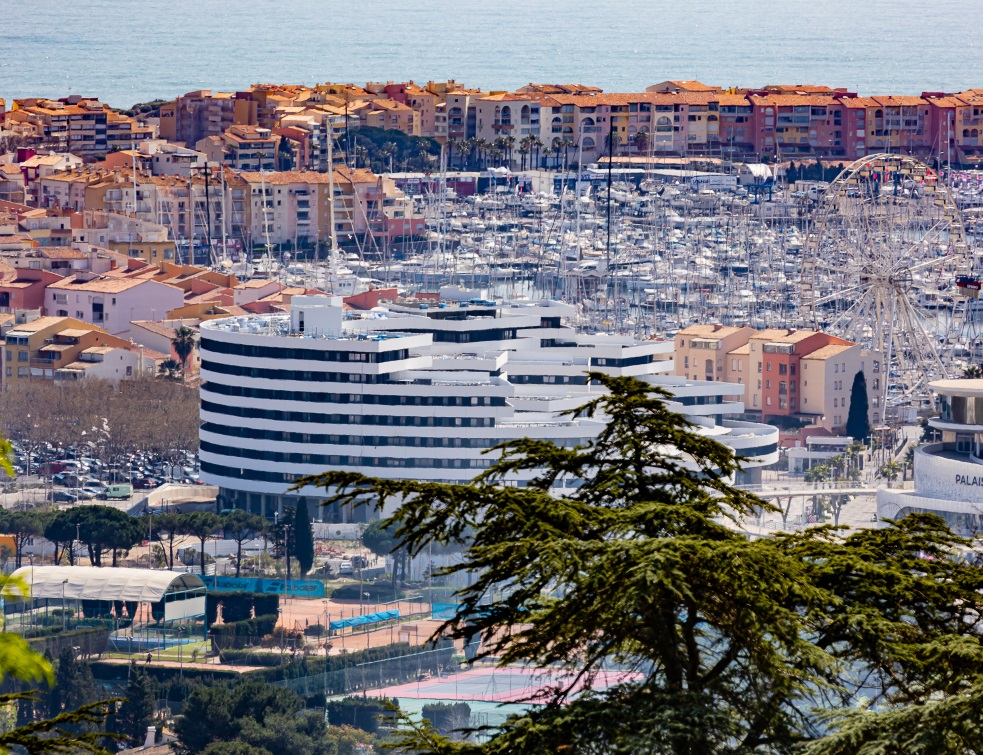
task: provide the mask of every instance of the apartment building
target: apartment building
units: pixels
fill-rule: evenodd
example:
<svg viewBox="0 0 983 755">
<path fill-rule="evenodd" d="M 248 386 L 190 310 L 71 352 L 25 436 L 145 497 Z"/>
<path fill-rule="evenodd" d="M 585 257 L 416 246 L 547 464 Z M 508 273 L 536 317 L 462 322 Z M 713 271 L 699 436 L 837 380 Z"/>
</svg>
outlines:
<svg viewBox="0 0 983 755">
<path fill-rule="evenodd" d="M 423 219 L 415 215 L 412 203 L 391 179 L 380 177 L 368 170 L 337 167 L 333 175 L 334 197 L 330 196 L 332 179 L 328 174 L 309 171 L 274 172 L 266 174 L 243 172 L 232 182 L 232 220 L 241 212 L 247 224 L 247 243 L 251 245 L 292 243 L 307 244 L 317 241 L 325 242 L 330 238 L 332 221 L 340 243 L 368 236 L 377 238 L 410 235 L 422 232 Z M 235 196 L 241 190 L 241 199 Z"/>
<path fill-rule="evenodd" d="M 159 133 L 162 139 L 192 147 L 201 139 L 211 136 L 222 136 L 228 128 L 236 124 L 253 125 L 257 124 L 257 103 L 237 93 L 215 92 L 208 90 L 201 90 L 178 97 L 174 102 L 161 105 Z"/>
<path fill-rule="evenodd" d="M 351 108 L 351 115 L 357 118 L 357 126 L 400 131 L 411 136 L 422 136 L 420 125 L 415 110 L 409 106 L 397 101 L 386 99 L 377 99 L 369 101 L 361 102 Z"/>
<path fill-rule="evenodd" d="M 6 120 L 12 123 L 28 123 L 34 126 L 43 146 L 61 151 L 69 152 L 84 158 L 104 155 L 115 147 L 126 146 L 153 135 L 153 129 L 140 124 L 132 118 L 111 111 L 108 106 L 96 100 L 74 96 L 56 100 L 49 100 L 34 98 L 15 100 L 13 110 L 6 114 Z"/>
<path fill-rule="evenodd" d="M 841 433 L 845 430 L 854 376 L 859 370 L 866 375 L 870 420 L 875 425 L 881 421 L 881 361 L 878 355 L 862 352 L 860 345 L 821 332 L 802 330 L 772 329 L 757 332 L 753 328 L 697 324 L 679 331 L 675 339 L 675 374 L 693 380 L 718 381 L 745 386 L 745 413 L 762 421 L 791 426 L 787 420 L 808 423 L 829 433 Z"/>
<path fill-rule="evenodd" d="M 8 267 L 0 264 L 0 313 L 6 314 L 21 310 L 42 310 L 44 306 L 45 289 L 49 285 L 60 280 L 62 276 L 56 273 L 39 269 Z"/>
<path fill-rule="evenodd" d="M 60 317 L 70 317 L 103 327 L 110 333 L 116 334 L 127 333 L 133 320 L 164 320 L 169 311 L 181 307 L 184 303 L 184 292 L 177 287 L 151 280 L 100 276 L 89 273 L 80 273 L 49 284 L 45 291 L 45 313 Z"/>
<path fill-rule="evenodd" d="M 539 95 L 529 94 L 498 93 L 476 98 L 474 104 L 476 119 L 476 136 L 492 142 L 501 137 L 511 137 L 517 145 L 523 138 L 530 137 L 541 138 L 541 102 L 550 100 Z"/>
<path fill-rule="evenodd" d="M 2 355 L 3 384 L 32 379 L 77 379 L 81 377 L 97 377 L 114 380 L 133 378 L 141 373 L 141 361 L 138 353 L 131 351 L 132 345 L 128 340 L 111 335 L 103 328 L 72 318 L 60 316 L 46 316 L 24 323 L 15 325 L 6 333 Z"/>
<path fill-rule="evenodd" d="M 222 136 L 220 153 L 216 148 L 217 140 L 206 138 L 196 143 L 196 149 L 204 154 L 210 162 L 224 164 L 236 170 L 249 171 L 260 171 L 275 170 L 278 137 L 269 129 L 253 125 L 234 125 L 227 129 Z"/>
</svg>

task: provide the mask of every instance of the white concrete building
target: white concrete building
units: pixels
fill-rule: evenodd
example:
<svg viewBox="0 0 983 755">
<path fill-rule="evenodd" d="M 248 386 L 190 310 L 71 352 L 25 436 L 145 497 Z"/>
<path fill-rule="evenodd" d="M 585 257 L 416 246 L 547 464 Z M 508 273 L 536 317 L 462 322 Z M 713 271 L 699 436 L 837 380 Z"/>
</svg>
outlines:
<svg viewBox="0 0 983 755">
<path fill-rule="evenodd" d="M 930 512 L 942 516 L 957 534 L 972 536 L 983 533 L 983 379 L 948 379 L 929 384 L 939 397 L 940 416 L 929 421 L 929 425 L 942 433 L 942 442 L 917 447 L 914 456 L 914 491 L 879 489 L 877 496 L 877 513 L 879 518 L 898 519 L 915 512 Z"/>
<path fill-rule="evenodd" d="M 672 376 L 672 343 L 580 334 L 562 323 L 574 310 L 552 300 L 510 305 L 484 301 L 426 303 L 408 302 L 365 313 L 345 313 L 333 297 L 293 297 L 290 314 L 240 317 L 206 322 L 201 325 L 201 468 L 203 481 L 220 486 L 223 503 L 267 515 L 296 499 L 285 492 L 295 478 L 337 467 L 376 476 L 464 483 L 492 464 L 493 458 L 483 451 L 504 441 L 525 437 L 540 438 L 571 446 L 587 443 L 603 428 L 603 420 L 565 417 L 562 413 L 583 405 L 598 388 L 587 383 L 588 370 L 638 377 L 675 393 L 672 405 L 709 434 L 748 458 L 745 481 L 753 481 L 755 470 L 777 460 L 778 431 L 771 426 L 726 419 L 743 413 L 743 403 L 724 398 L 742 393 L 743 387 L 725 383 L 692 381 Z M 522 487 L 535 474 L 531 471 L 516 473 L 508 482 Z M 313 488 L 300 491 L 315 504 L 324 492 Z M 329 520 L 338 521 L 351 513 L 319 510 Z M 577 487 L 579 480 L 564 480 L 564 487 Z"/>
</svg>

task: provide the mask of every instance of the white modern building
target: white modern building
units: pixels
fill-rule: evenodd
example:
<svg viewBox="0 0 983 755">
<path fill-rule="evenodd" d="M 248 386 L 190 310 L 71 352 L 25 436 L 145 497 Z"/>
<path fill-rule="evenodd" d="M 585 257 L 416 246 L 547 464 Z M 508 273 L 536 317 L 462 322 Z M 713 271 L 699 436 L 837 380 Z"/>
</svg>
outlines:
<svg viewBox="0 0 983 755">
<path fill-rule="evenodd" d="M 930 426 L 941 432 L 942 442 L 917 447 L 914 454 L 914 491 L 880 489 L 877 495 L 877 513 L 879 518 L 898 519 L 915 512 L 929 512 L 941 515 L 955 532 L 965 535 L 977 535 L 983 532 L 983 379 L 951 379 L 932 382 L 930 386 L 938 396 L 940 416 L 929 420 Z"/>
<path fill-rule="evenodd" d="M 430 302 L 410 301 L 366 312 L 343 311 L 339 297 L 293 297 L 289 315 L 257 315 L 204 322 L 201 327 L 201 469 L 203 481 L 221 487 L 222 503 L 268 515 L 297 499 L 286 491 L 295 478 L 337 467 L 376 476 L 465 483 L 494 462 L 485 450 L 501 442 L 524 437 L 540 438 L 570 446 L 588 443 L 602 428 L 604 420 L 570 417 L 563 413 L 583 405 L 598 388 L 587 383 L 588 370 L 634 376 L 668 388 L 676 396 L 670 404 L 699 426 L 700 432 L 713 436 L 747 458 L 742 481 L 754 481 L 756 470 L 777 460 L 778 431 L 770 426 L 727 419 L 742 414 L 744 404 L 729 397 L 742 395 L 743 386 L 672 377 L 672 343 L 578 333 L 563 323 L 575 313 L 571 306 L 551 301 L 504 304 L 479 300 Z M 302 490 L 312 508 L 325 494 L 313 488 Z M 350 513 L 320 510 L 328 521 L 343 521 Z M 535 473 L 517 473 L 508 482 L 522 487 Z M 578 480 L 565 480 L 563 485 L 577 487 Z"/>
</svg>

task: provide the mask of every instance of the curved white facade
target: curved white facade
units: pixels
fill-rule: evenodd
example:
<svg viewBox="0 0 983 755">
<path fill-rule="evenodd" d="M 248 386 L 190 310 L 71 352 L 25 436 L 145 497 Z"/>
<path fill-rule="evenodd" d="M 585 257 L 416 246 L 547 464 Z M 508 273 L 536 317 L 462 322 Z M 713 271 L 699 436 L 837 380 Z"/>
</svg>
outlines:
<svg viewBox="0 0 983 755">
<path fill-rule="evenodd" d="M 332 297 L 294 297 L 290 315 L 251 316 L 204 322 L 201 328 L 201 474 L 204 481 L 220 486 L 223 503 L 269 515 L 289 498 L 285 492 L 295 478 L 337 467 L 376 476 L 466 483 L 494 460 L 485 450 L 503 441 L 524 437 L 541 438 L 572 446 L 590 441 L 603 426 L 600 420 L 563 418 L 560 413 L 581 406 L 591 395 L 585 374 L 590 370 L 640 377 L 675 393 L 672 406 L 745 458 L 749 469 L 777 461 L 778 430 L 769 426 L 724 419 L 743 412 L 743 404 L 729 397 L 740 394 L 744 386 L 690 381 L 670 376 L 672 343 L 579 334 L 562 324 L 572 308 L 554 301 L 510 306 L 478 301 L 438 306 L 392 306 L 388 310 L 344 315 Z M 519 473 L 509 482 L 522 486 L 534 473 Z M 318 489 L 298 493 L 316 499 L 324 495 Z M 326 512 L 326 519 L 342 519 L 342 512 Z"/>
<path fill-rule="evenodd" d="M 877 511 L 880 518 L 898 519 L 912 512 L 929 512 L 941 515 L 958 534 L 975 535 L 983 531 L 983 380 L 937 380 L 929 385 L 939 397 L 940 417 L 929 420 L 930 425 L 941 432 L 942 442 L 918 447 L 914 455 L 914 491 L 906 492 L 887 489 L 878 490 Z"/>
</svg>

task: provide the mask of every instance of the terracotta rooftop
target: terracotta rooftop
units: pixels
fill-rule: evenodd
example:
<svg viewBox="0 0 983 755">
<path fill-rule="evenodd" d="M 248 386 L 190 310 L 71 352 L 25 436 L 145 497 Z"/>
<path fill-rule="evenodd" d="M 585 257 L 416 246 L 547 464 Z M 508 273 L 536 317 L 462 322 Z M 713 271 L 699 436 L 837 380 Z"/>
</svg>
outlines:
<svg viewBox="0 0 983 755">
<path fill-rule="evenodd" d="M 683 335 L 702 338 L 721 338 L 742 331 L 741 327 L 707 324 L 693 324 L 679 331 L 676 336 Z"/>
<path fill-rule="evenodd" d="M 820 348 L 802 357 L 803 359 L 818 360 L 823 360 L 834 357 L 852 348 L 856 344 L 849 343 L 845 344 L 831 344 Z"/>
<path fill-rule="evenodd" d="M 95 278 L 88 280 L 80 280 L 75 276 L 71 276 L 49 285 L 48 289 L 65 290 L 78 290 L 96 293 L 120 293 L 146 283 L 146 281 L 138 279 L 101 278 Z"/>
</svg>

